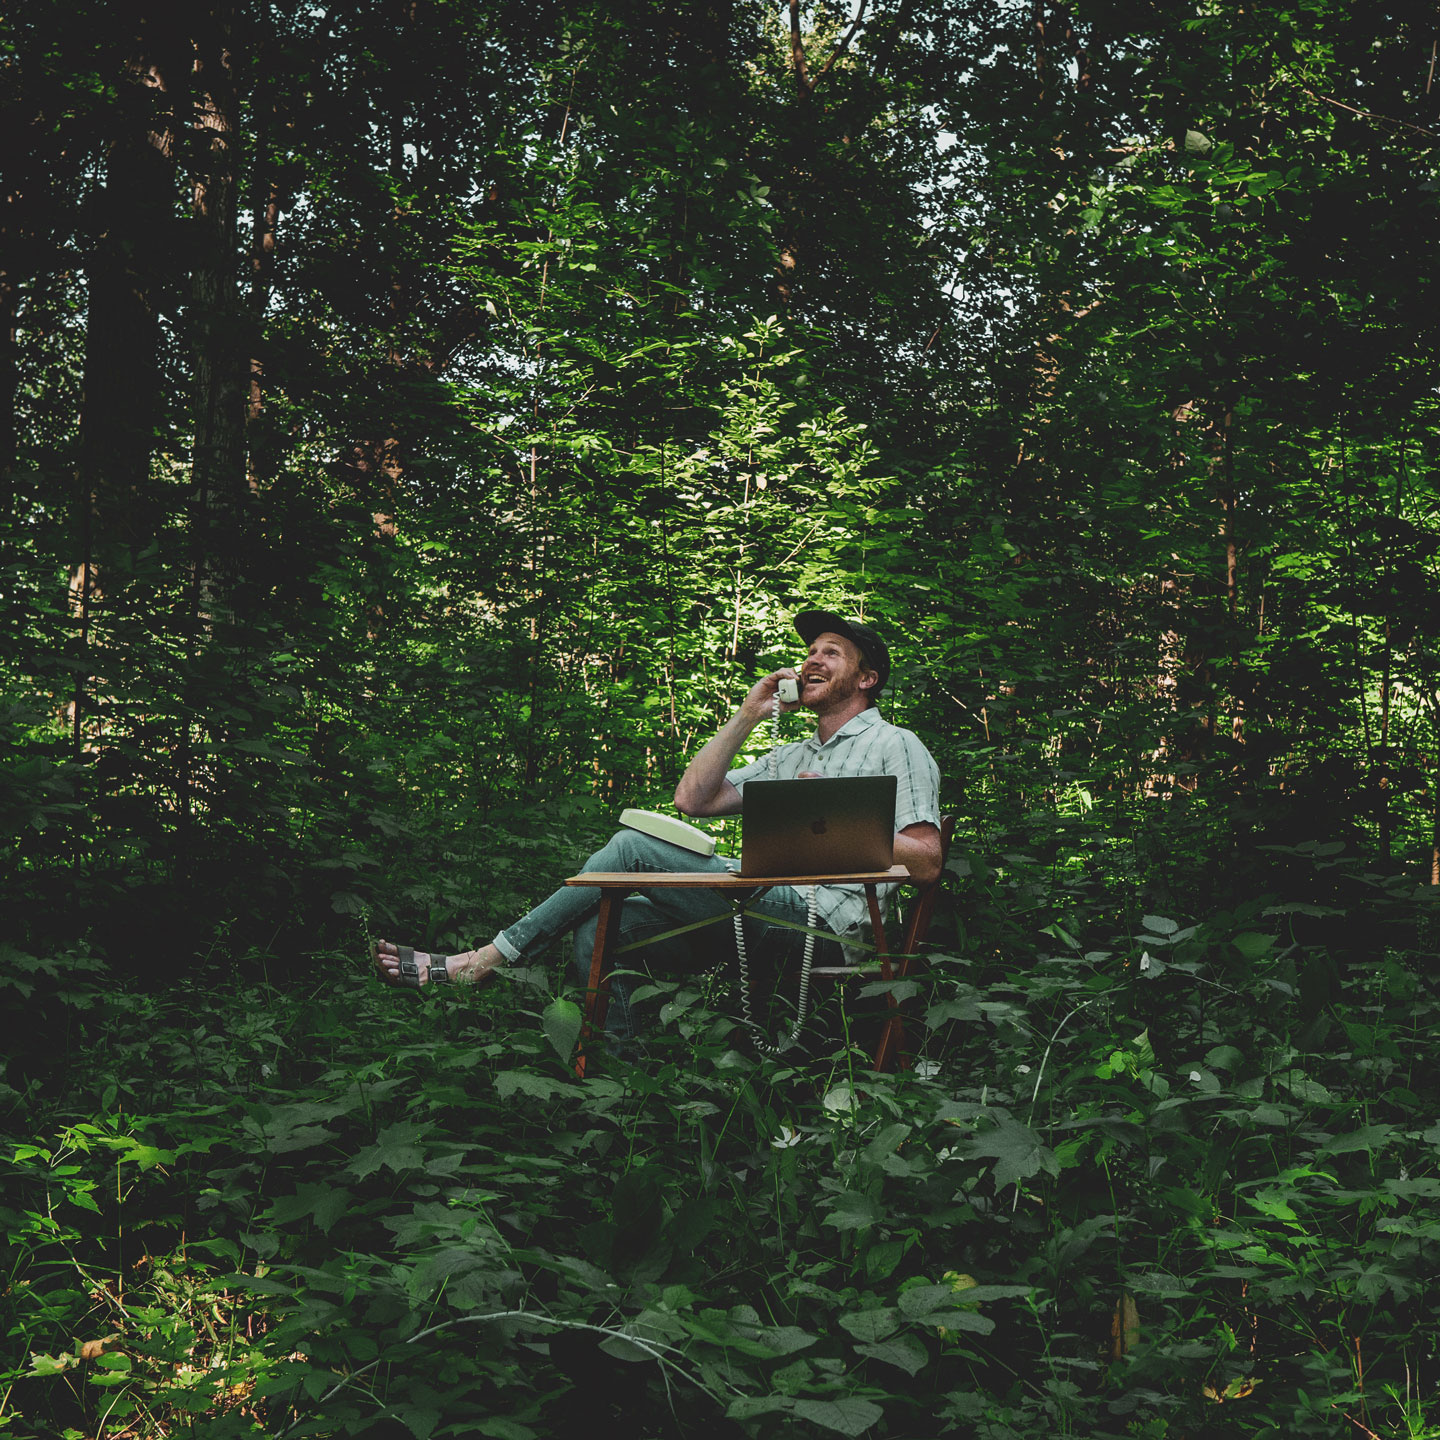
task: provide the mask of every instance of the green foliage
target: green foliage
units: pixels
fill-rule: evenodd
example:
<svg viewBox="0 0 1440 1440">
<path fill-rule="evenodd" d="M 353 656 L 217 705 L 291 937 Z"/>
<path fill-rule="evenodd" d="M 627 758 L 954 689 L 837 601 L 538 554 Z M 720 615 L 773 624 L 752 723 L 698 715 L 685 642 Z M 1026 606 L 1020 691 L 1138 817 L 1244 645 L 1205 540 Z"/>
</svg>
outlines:
<svg viewBox="0 0 1440 1440">
<path fill-rule="evenodd" d="M 0 23 L 7 79 L 0 348 L 1 993 L 26 1020 L 7 1054 L 3 1425 L 14 1435 L 576 1434 L 620 1416 L 633 1434 L 1427 1435 L 1437 1124 L 1430 983 L 1437 825 L 1437 468 L 1433 14 L 1416 6 L 910 3 L 884 8 L 714 6 L 421 4 L 250 8 L 228 36 L 236 193 L 227 298 L 198 299 L 213 154 L 198 91 L 231 14 L 30 3 Z M 891 713 L 933 745 L 961 823 L 933 973 L 830 1003 L 811 1057 L 779 1069 L 747 1054 L 717 983 L 654 977 L 647 1049 L 573 1078 L 578 1006 L 534 971 L 441 1002 L 374 992 L 355 967 L 376 931 L 456 949 L 486 938 L 583 860 L 623 803 L 658 804 L 758 670 L 792 658 L 787 619 L 804 602 L 863 612 L 893 640 Z M 249 379 L 241 484 L 213 493 L 197 336 Z M 888 994 L 912 1007 L 924 1040 L 913 1072 L 873 1076 L 859 1041 Z"/>
<path fill-rule="evenodd" d="M 582 1415 L 665 1436 L 732 1423 L 743 1433 L 940 1435 L 968 1426 L 980 1434 L 1331 1434 L 1338 1413 L 1388 1435 L 1418 1421 L 1403 1386 L 1436 1318 L 1429 1212 L 1440 1187 L 1430 1033 L 1438 1017 L 1406 936 L 1429 933 L 1429 895 L 1381 894 L 1369 909 L 1398 940 L 1376 963 L 1352 967 L 1294 938 L 1317 908 L 1277 896 L 1186 920 L 1152 912 L 1116 927 L 1129 887 L 1106 880 L 1081 898 L 1063 883 L 1036 895 L 1022 967 L 983 958 L 1001 939 L 981 912 L 964 952 L 936 953 L 914 1070 L 878 1076 L 841 1036 L 866 1022 L 824 1005 L 809 1057 L 787 1067 L 747 1056 L 732 1020 L 692 987 L 660 981 L 665 1007 L 640 1056 L 596 1058 L 583 1082 L 569 1071 L 580 1013 L 531 970 L 435 999 L 383 989 L 338 955 L 310 994 L 239 983 L 136 994 L 84 955 L 58 966 L 8 951 L 3 978 L 29 1005 L 68 1009 L 76 1023 L 69 1051 L 34 1057 L 7 1149 L 5 1326 L 18 1361 L 5 1376 L 10 1434 L 88 1433 L 102 1423 L 161 1436 L 200 1416 L 219 1433 L 360 1434 L 387 1417 L 417 1434 L 565 1434 Z M 1297 874 L 1367 876 L 1340 852 L 1293 854 Z M 1032 883 L 1012 868 L 991 882 L 1017 896 Z"/>
<path fill-rule="evenodd" d="M 88 938 L 131 967 L 141 917 L 156 959 L 302 957 L 367 906 L 415 931 L 468 941 L 545 883 L 524 861 L 536 801 L 658 802 L 758 667 L 789 658 L 787 618 L 803 602 L 865 611 L 895 639 L 894 714 L 924 733 L 982 834 L 1059 844 L 1087 822 L 1178 855 L 1149 869 L 1160 900 L 1196 907 L 1222 881 L 1189 861 L 1316 837 L 1342 839 L 1412 867 L 1432 859 L 1435 806 L 1434 402 L 1422 357 L 1433 352 L 1431 128 L 1405 67 L 1428 22 L 1351 7 L 1135 11 L 927 5 L 873 16 L 802 6 L 798 52 L 777 11 L 563 5 L 542 24 L 523 6 L 258 10 L 232 38 L 241 213 L 233 258 L 249 278 L 252 319 L 232 340 L 255 380 L 245 438 L 250 473 L 220 565 L 195 481 L 188 349 L 136 355 L 162 378 L 148 476 L 97 475 L 91 497 L 74 489 L 82 432 L 118 421 L 62 402 L 103 348 L 85 328 L 86 278 L 68 262 L 108 234 L 71 170 L 103 178 L 130 115 L 131 37 L 110 18 L 90 35 L 63 7 L 33 6 L 8 29 L 31 168 L 18 186 L 14 457 L 3 456 L 6 626 L 0 754 L 11 818 L 5 906 L 32 949 Z M 214 318 L 187 313 L 190 243 L 147 223 L 141 267 L 187 337 Z M 178 87 L 174 195 L 207 172 Z M 165 57 L 195 43 L 166 31 Z"/>
</svg>

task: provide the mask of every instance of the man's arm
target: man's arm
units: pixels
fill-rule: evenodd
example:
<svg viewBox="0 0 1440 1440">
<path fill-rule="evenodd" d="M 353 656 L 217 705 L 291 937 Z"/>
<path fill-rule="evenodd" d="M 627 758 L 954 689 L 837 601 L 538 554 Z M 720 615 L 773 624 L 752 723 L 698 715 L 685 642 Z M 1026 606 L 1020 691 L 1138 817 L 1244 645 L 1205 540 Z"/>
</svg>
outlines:
<svg viewBox="0 0 1440 1440">
<path fill-rule="evenodd" d="M 927 884 L 939 878 L 942 852 L 939 824 L 939 771 L 933 758 L 918 737 L 908 730 L 891 729 L 890 734 L 893 744 L 884 769 L 897 775 L 897 817 L 909 820 L 897 831 L 893 859 L 907 867 L 916 883 Z"/>
<path fill-rule="evenodd" d="M 906 866 L 916 884 L 930 883 L 939 876 L 941 868 L 941 843 L 939 828 L 930 822 L 920 822 L 905 827 L 896 834 L 894 845 L 894 861 Z"/>
<path fill-rule="evenodd" d="M 674 798 L 677 808 L 684 814 L 703 817 L 738 813 L 741 807 L 740 792 L 727 780 L 727 773 L 752 730 L 772 714 L 773 698 L 781 678 L 796 678 L 793 668 L 785 667 L 761 679 L 749 691 L 737 712 L 693 758 L 677 785 Z M 783 709 L 793 709 L 795 705 L 784 705 Z"/>
</svg>

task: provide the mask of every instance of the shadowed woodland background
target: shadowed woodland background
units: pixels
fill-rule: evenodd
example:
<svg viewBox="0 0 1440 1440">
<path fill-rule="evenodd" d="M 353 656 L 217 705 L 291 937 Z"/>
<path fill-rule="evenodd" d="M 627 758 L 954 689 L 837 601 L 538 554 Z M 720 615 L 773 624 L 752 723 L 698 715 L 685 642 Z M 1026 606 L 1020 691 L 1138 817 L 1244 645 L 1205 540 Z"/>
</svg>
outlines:
<svg viewBox="0 0 1440 1440">
<path fill-rule="evenodd" d="M 1440 836 L 1436 226 L 1440 196 L 1436 11 L 1421 3 L 880 0 L 830 3 L 84 3 L 33 2 L 0 21 L 4 74 L 0 300 L 1 982 L 32 1018 L 4 1077 L 15 1154 L 6 1417 L 15 1434 L 360 1433 L 547 1435 L 602 1412 L 615 1368 L 633 1370 L 628 1434 L 728 1424 L 745 1433 L 1011 1434 L 1425 1434 L 1435 1223 L 1405 1208 L 1440 1193 L 1430 1027 Z M 648 1063 L 575 1085 L 560 968 L 446 1012 L 371 994 L 361 970 L 369 934 L 468 947 L 569 872 L 624 804 L 666 805 L 678 773 L 760 671 L 795 658 L 789 615 L 818 604 L 863 615 L 890 637 L 897 667 L 885 711 L 931 745 L 960 826 L 931 985 L 906 988 L 933 1070 L 861 1084 L 862 1051 L 774 1076 L 738 1051 L 723 994 L 659 987 L 668 1033 Z M 451 1322 L 545 1303 L 555 1327 L 531 1354 L 507 1331 L 445 1382 L 367 1368 L 453 1304 Z M 482 1257 L 454 1215 L 555 1144 L 579 1188 L 512 1204 L 530 1256 Z M 191 1286 L 127 1308 L 123 1161 L 155 1255 Z M 704 1237 L 737 1224 L 764 1173 L 776 1208 L 749 1221 L 754 1263 L 704 1270 Z M 478 1179 L 458 1157 L 490 1127 L 512 1163 Z M 316 1274 L 346 1251 L 350 1299 L 324 1314 Z M 437 1100 L 435 1075 L 479 1067 L 498 1085 Z M 633 1347 L 665 1335 L 692 1368 L 679 1379 Z M 842 1333 L 861 1353 L 769 1363 Z M 1178 1084 L 1229 1108 L 1187 1127 Z M 1126 1250 L 1120 1217 L 1145 1213 L 1143 1264 Z M 693 1127 L 726 1116 L 693 1170 Z M 809 1183 L 831 1218 L 788 1209 Z M 714 1410 L 724 1364 L 745 1394 Z"/>
</svg>

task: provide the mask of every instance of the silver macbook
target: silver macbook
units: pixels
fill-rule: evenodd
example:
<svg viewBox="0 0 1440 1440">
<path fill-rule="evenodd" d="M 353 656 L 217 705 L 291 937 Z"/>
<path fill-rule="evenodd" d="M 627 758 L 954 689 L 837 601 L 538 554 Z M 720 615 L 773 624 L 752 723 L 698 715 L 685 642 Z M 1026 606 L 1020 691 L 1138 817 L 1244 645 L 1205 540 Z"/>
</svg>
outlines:
<svg viewBox="0 0 1440 1440">
<path fill-rule="evenodd" d="M 890 775 L 784 780 L 749 780 L 742 789 L 740 874 L 757 876 L 855 873 L 888 869 L 892 865 L 897 777 Z"/>
</svg>

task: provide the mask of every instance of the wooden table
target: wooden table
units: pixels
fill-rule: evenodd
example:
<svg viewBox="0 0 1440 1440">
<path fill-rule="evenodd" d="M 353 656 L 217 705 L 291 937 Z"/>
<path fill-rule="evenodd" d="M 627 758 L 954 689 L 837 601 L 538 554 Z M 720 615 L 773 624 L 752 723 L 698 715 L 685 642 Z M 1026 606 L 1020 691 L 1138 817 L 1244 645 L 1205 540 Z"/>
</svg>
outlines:
<svg viewBox="0 0 1440 1440">
<path fill-rule="evenodd" d="M 681 888 L 713 890 L 730 900 L 730 909 L 651 938 L 651 942 L 748 913 L 748 905 L 775 886 L 863 885 L 866 894 L 875 948 L 880 957 L 882 978 L 889 981 L 891 973 L 877 886 L 909 881 L 910 871 L 898 863 L 885 870 L 837 874 L 805 874 L 759 877 L 725 871 L 679 872 L 585 872 L 566 878 L 565 885 L 596 888 L 601 891 L 594 948 L 586 993 L 585 1019 L 574 1073 L 583 1078 L 585 1071 L 584 1042 L 604 1027 L 609 998 L 609 962 L 613 957 L 624 898 L 632 893 Z"/>
</svg>

